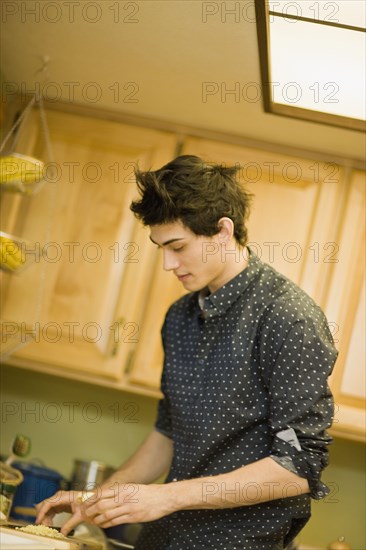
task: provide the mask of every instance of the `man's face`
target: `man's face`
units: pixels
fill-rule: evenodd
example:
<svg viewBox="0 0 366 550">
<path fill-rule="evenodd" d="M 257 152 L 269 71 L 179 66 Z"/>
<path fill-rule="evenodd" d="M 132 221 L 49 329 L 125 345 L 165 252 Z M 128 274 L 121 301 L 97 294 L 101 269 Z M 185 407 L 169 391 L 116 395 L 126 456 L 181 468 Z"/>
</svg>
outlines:
<svg viewBox="0 0 366 550">
<path fill-rule="evenodd" d="M 170 223 L 150 226 L 150 239 L 163 250 L 163 266 L 165 270 L 173 272 L 181 282 L 186 290 L 191 291 L 201 290 L 207 286 L 212 293 L 227 282 L 227 267 L 222 258 L 220 243 L 220 234 L 209 237 L 196 235 L 180 221 Z"/>
</svg>

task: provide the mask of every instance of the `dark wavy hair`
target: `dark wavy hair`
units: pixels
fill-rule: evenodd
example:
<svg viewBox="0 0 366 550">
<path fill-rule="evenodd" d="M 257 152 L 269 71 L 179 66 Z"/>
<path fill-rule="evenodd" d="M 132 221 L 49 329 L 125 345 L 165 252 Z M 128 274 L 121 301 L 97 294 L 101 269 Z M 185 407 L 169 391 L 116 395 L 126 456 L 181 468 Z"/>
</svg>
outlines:
<svg viewBox="0 0 366 550">
<path fill-rule="evenodd" d="M 184 155 L 176 158 L 156 171 L 145 171 L 135 170 L 136 180 L 141 199 L 132 202 L 130 208 L 137 218 L 141 220 L 144 225 L 149 226 L 171 223 L 179 220 L 196 235 L 213 236 L 219 232 L 218 221 L 223 217 L 229 217 L 234 222 L 234 234 L 236 241 L 243 246 L 247 243 L 247 229 L 245 225 L 250 210 L 251 194 L 245 191 L 236 178 L 239 166 L 228 167 L 224 165 L 205 162 L 199 157 L 191 155 Z"/>
</svg>

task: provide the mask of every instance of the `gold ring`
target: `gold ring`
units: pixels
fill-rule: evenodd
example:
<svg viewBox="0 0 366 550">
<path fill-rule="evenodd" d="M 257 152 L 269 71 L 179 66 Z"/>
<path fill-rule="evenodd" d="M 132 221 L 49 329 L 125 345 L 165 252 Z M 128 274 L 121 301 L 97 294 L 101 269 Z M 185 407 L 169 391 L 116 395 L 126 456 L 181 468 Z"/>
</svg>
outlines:
<svg viewBox="0 0 366 550">
<path fill-rule="evenodd" d="M 77 494 L 76 498 L 76 502 L 80 503 L 84 503 L 87 500 L 93 496 L 94 496 L 95 492 L 89 491 L 81 491 Z"/>
</svg>

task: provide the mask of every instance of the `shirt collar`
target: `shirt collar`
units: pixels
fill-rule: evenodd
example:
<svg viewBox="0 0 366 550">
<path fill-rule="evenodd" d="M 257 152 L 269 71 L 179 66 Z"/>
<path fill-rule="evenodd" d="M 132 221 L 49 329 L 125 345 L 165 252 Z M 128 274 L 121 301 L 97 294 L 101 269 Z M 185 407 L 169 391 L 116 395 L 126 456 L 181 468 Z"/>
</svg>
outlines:
<svg viewBox="0 0 366 550">
<path fill-rule="evenodd" d="M 232 279 L 213 293 L 209 293 L 208 288 L 205 288 L 198 292 L 198 303 L 201 310 L 204 314 L 204 318 L 211 318 L 226 312 L 230 307 L 245 291 L 253 279 L 259 271 L 261 262 L 259 258 L 247 247 L 249 253 L 248 266 Z"/>
</svg>

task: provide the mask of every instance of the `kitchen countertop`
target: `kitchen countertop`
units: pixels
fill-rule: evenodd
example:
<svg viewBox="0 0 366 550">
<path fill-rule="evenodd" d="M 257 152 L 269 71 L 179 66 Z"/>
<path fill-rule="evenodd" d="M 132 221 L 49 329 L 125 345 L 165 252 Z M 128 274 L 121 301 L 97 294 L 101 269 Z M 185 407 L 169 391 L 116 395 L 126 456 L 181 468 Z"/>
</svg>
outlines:
<svg viewBox="0 0 366 550">
<path fill-rule="evenodd" d="M 75 530 L 75 536 L 71 537 L 55 538 L 23 532 L 15 529 L 21 525 L 14 523 L 4 523 L 0 524 L 0 546 L 2 550 L 17 550 L 21 548 L 32 548 L 35 550 L 107 550 L 108 544 L 102 531 L 98 528 L 98 534 L 90 530 L 88 526 L 81 525 L 80 528 Z"/>
</svg>

